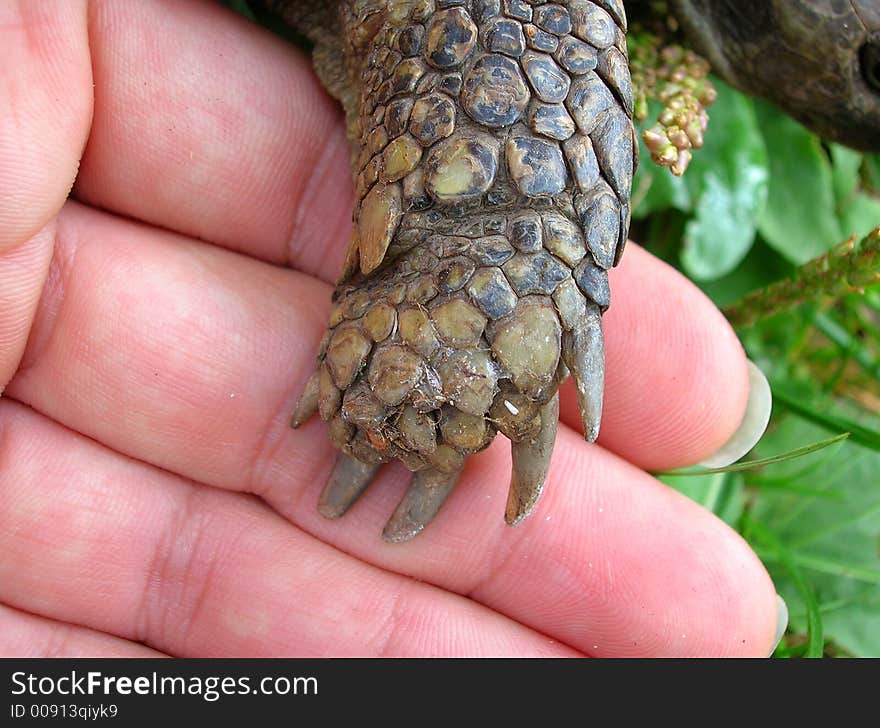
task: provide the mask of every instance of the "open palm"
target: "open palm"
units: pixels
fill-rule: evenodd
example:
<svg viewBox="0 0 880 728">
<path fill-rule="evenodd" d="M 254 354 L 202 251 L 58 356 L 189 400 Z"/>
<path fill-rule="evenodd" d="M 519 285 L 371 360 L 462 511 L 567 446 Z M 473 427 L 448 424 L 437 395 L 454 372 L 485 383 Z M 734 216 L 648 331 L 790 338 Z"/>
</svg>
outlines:
<svg viewBox="0 0 880 728">
<path fill-rule="evenodd" d="M 611 277 L 615 299 L 606 320 L 608 374 L 603 434 L 597 446 L 583 442 L 573 390 L 563 389 L 560 431 L 545 494 L 531 518 L 513 529 L 504 524 L 510 448 L 504 437 L 470 460 L 456 489 L 430 529 L 410 543 L 389 546 L 380 539 L 381 528 L 405 488 L 408 472 L 392 464 L 342 521 L 324 521 L 314 507 L 335 459 L 323 422 L 289 430 L 289 415 L 312 367 L 350 228 L 351 202 L 347 147 L 340 112 L 319 86 L 304 55 L 212 3 L 21 2 L 7 7 L 1 60 L 0 171 L 0 386 L 7 384 L 0 409 L 0 654 L 229 656 L 234 655 L 767 655 L 776 631 L 776 597 L 768 575 L 744 542 L 722 522 L 643 472 L 694 463 L 717 449 L 738 426 L 748 394 L 746 359 L 733 333 L 711 303 L 680 275 L 634 245 Z"/>
</svg>

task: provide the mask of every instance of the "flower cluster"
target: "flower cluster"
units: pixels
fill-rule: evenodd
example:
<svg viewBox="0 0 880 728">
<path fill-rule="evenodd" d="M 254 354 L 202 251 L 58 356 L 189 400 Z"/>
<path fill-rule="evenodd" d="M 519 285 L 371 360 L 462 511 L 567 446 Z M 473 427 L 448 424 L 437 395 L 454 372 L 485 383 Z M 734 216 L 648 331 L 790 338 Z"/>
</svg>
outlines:
<svg viewBox="0 0 880 728">
<path fill-rule="evenodd" d="M 692 51 L 677 45 L 661 46 L 661 40 L 655 35 L 642 33 L 635 36 L 630 46 L 633 85 L 636 92 L 635 116 L 640 121 L 647 119 L 649 101 L 656 98 L 663 106 L 654 125 L 644 131 L 642 136 L 654 162 L 670 169 L 673 174 L 680 176 L 685 172 L 692 158 L 692 150 L 702 146 L 709 119 L 707 108 L 716 100 L 717 92 L 708 76 L 710 67 L 707 61 Z"/>
</svg>

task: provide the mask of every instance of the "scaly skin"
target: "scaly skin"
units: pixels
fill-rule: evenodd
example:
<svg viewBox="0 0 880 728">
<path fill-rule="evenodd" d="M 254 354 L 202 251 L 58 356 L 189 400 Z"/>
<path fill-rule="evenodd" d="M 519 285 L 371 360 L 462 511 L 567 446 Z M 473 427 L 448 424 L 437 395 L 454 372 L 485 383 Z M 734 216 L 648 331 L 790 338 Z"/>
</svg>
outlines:
<svg viewBox="0 0 880 728">
<path fill-rule="evenodd" d="M 356 200 L 353 237 L 317 369 L 293 418 L 296 425 L 318 410 L 342 455 L 318 506 L 326 517 L 340 517 L 366 487 L 380 464 L 397 458 L 415 473 L 413 484 L 383 532 L 388 541 L 403 541 L 422 531 L 450 492 L 468 456 L 488 446 L 498 431 L 512 439 L 514 468 L 506 520 L 516 524 L 532 510 L 542 489 L 556 433 L 559 383 L 571 372 L 576 381 L 587 440 L 598 436 L 604 378 L 604 349 L 600 315 L 609 305 L 608 269 L 618 262 L 626 240 L 635 150 L 623 7 L 619 0 L 546 2 L 535 0 L 344 0 L 339 3 L 298 4 L 281 9 L 315 40 L 317 65 L 326 85 L 346 106 L 352 142 Z"/>
</svg>

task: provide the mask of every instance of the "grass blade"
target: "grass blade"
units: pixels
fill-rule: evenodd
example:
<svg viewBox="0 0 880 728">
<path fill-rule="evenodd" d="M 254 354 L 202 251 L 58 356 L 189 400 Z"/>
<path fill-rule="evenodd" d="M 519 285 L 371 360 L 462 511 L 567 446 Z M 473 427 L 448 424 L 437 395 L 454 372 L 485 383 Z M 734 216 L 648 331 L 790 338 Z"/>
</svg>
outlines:
<svg viewBox="0 0 880 728">
<path fill-rule="evenodd" d="M 664 477 L 704 476 L 713 474 L 741 472 L 791 460 L 819 451 L 836 443 L 847 439 L 851 434 L 843 433 L 834 437 L 792 450 L 781 454 L 759 459 L 742 462 L 719 468 L 699 468 L 667 471 L 659 474 Z"/>
<path fill-rule="evenodd" d="M 824 634 L 822 618 L 818 602 L 803 576 L 793 555 L 777 536 L 772 531 L 753 519 L 747 516 L 747 527 L 749 532 L 765 545 L 774 555 L 788 573 L 806 607 L 806 615 L 808 639 L 806 652 L 804 656 L 810 658 L 819 658 L 823 656 L 824 650 Z"/>
</svg>

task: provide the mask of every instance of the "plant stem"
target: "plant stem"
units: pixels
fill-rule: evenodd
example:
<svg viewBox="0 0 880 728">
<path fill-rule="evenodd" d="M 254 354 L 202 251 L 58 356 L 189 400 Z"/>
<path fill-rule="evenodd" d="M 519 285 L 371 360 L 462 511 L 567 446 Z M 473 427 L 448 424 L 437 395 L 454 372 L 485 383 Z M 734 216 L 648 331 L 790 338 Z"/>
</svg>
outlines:
<svg viewBox="0 0 880 728">
<path fill-rule="evenodd" d="M 751 293 L 723 310 L 734 328 L 743 328 L 797 305 L 822 298 L 838 298 L 846 294 L 863 292 L 865 287 L 880 282 L 880 228 L 877 228 L 858 242 L 854 236 L 834 248 L 826 254 L 810 261 L 798 269 L 794 277 L 781 280 L 763 289 Z"/>
</svg>

